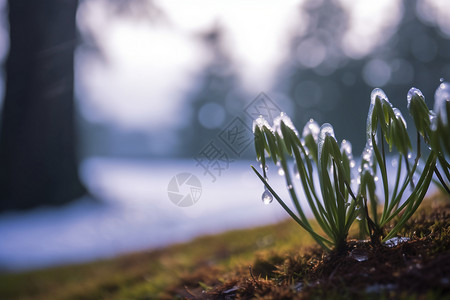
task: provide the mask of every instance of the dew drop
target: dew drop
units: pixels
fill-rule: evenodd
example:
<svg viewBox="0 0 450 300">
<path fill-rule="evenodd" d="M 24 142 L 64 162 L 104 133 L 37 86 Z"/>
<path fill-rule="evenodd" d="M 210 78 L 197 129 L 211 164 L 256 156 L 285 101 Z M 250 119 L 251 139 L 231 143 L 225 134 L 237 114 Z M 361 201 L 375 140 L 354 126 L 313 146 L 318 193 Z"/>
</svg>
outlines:
<svg viewBox="0 0 450 300">
<path fill-rule="evenodd" d="M 354 160 L 351 160 L 350 163 L 350 168 L 354 168 L 356 164 Z"/>
<path fill-rule="evenodd" d="M 320 132 L 320 128 L 318 123 L 312 119 L 310 119 L 306 124 L 304 127 L 302 134 L 303 138 L 304 138 L 309 135 L 312 135 L 315 141 L 317 141 Z"/>
<path fill-rule="evenodd" d="M 408 91 L 407 98 L 407 107 L 409 110 L 411 102 L 414 96 L 417 96 L 422 98 L 423 100 L 424 98 L 424 97 L 422 93 L 419 89 L 413 87 Z"/>
<path fill-rule="evenodd" d="M 264 126 L 265 128 L 266 126 L 269 130 L 273 130 L 272 129 L 268 122 L 264 118 L 261 114 L 257 119 L 253 121 L 253 124 L 252 129 L 254 134 L 256 127 L 257 127 L 262 130 Z"/>
<path fill-rule="evenodd" d="M 273 197 L 271 193 L 267 189 L 263 192 L 262 197 L 262 199 L 263 203 L 267 205 L 271 203 L 273 201 Z"/>
<path fill-rule="evenodd" d="M 350 142 L 344 139 L 345 140 L 342 140 L 340 148 L 341 152 L 345 152 L 348 156 L 352 154 L 352 146 Z"/>
<path fill-rule="evenodd" d="M 375 103 L 377 98 L 379 98 L 381 100 L 388 100 L 388 98 L 383 90 L 379 88 L 375 88 L 371 93 L 371 104 L 373 104 Z"/>
<path fill-rule="evenodd" d="M 281 112 L 279 116 L 274 119 L 273 124 L 273 130 L 277 132 L 280 136 L 284 136 L 282 134 L 281 127 L 281 123 L 282 123 L 292 130 L 297 135 L 298 135 L 297 131 L 291 119 L 283 112 Z"/>
<path fill-rule="evenodd" d="M 327 123 L 325 123 L 320 127 L 320 131 L 318 141 L 318 151 L 319 161 L 322 154 L 322 152 L 325 141 L 328 135 L 329 136 L 335 139 L 334 130 L 331 124 Z"/>
<path fill-rule="evenodd" d="M 435 93 L 435 98 L 434 109 L 433 109 L 437 116 L 439 120 L 444 126 L 448 126 L 448 118 L 447 113 L 448 107 L 450 104 L 450 83 L 446 82 L 442 82 L 437 89 Z"/>
<path fill-rule="evenodd" d="M 283 169 L 281 168 L 279 168 L 278 171 L 278 175 L 282 176 L 286 174 L 285 173 Z"/>
<path fill-rule="evenodd" d="M 367 261 L 368 259 L 368 255 L 367 251 L 360 249 L 353 249 L 350 253 L 350 257 L 359 262 Z"/>
<path fill-rule="evenodd" d="M 379 177 L 377 176 L 376 177 L 375 175 L 374 180 L 376 183 L 379 179 Z"/>
<path fill-rule="evenodd" d="M 289 190 L 292 190 L 293 188 L 293 186 L 291 185 L 287 185 L 287 189 Z"/>
<path fill-rule="evenodd" d="M 372 91 L 371 96 L 371 101 L 369 109 L 368 117 L 367 118 L 367 140 L 370 140 L 370 137 L 374 129 L 371 127 L 373 127 L 372 120 L 373 113 L 377 100 L 381 101 L 385 101 L 385 102 L 390 104 L 390 103 L 386 95 L 383 90 L 379 88 L 376 88 Z"/>
<path fill-rule="evenodd" d="M 440 78 L 440 82 L 443 83 L 445 79 L 444 78 Z"/>
</svg>

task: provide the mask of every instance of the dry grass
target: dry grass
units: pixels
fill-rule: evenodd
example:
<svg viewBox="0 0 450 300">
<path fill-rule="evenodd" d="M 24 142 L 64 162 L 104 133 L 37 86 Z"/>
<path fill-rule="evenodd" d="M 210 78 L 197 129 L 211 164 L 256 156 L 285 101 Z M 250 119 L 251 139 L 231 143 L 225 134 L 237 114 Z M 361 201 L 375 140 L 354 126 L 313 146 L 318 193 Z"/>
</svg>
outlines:
<svg viewBox="0 0 450 300">
<path fill-rule="evenodd" d="M 400 297 L 437 298 L 449 295 L 450 265 L 449 256 L 450 232 L 449 225 L 450 199 L 441 195 L 428 199 L 402 233 L 413 238 L 411 242 L 392 249 L 372 249 L 366 244 L 352 244 L 349 251 L 358 246 L 369 253 L 369 260 L 361 263 L 347 257 L 335 258 L 315 247 L 311 238 L 296 224 L 290 220 L 274 225 L 244 230 L 237 230 L 213 236 L 202 237 L 190 242 L 152 251 L 136 253 L 113 259 L 78 265 L 60 267 L 17 274 L 0 274 L 0 299 L 162 299 L 185 298 L 227 299 L 238 298 L 244 299 L 255 298 L 278 299 L 305 298 L 366 298 L 371 299 L 372 295 L 364 293 L 367 288 L 376 284 L 396 284 L 397 290 L 384 292 L 386 297 Z"/>
</svg>

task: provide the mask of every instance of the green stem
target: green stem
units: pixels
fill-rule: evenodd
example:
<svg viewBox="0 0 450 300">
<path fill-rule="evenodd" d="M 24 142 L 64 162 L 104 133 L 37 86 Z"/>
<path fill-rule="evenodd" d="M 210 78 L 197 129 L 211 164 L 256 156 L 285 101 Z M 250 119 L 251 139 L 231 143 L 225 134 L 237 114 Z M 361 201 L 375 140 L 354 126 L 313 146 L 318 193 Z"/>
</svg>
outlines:
<svg viewBox="0 0 450 300">
<path fill-rule="evenodd" d="M 321 247 L 328 251 L 331 249 L 329 247 L 324 244 L 326 243 L 332 245 L 333 243 L 325 238 L 317 234 L 312 228 L 309 223 L 305 223 L 301 220 L 295 214 L 282 200 L 278 195 L 256 169 L 252 166 L 251 167 L 256 174 L 263 183 L 267 189 L 268 189 L 283 208 L 298 224 L 308 232 Z"/>
</svg>

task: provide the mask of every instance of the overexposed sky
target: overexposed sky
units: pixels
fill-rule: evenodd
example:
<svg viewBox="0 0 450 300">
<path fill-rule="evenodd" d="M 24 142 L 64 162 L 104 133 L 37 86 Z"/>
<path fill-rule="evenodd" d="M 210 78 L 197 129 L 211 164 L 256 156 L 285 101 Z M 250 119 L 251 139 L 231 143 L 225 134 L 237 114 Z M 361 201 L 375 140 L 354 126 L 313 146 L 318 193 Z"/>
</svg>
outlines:
<svg viewBox="0 0 450 300">
<path fill-rule="evenodd" d="M 271 91 L 279 66 L 288 58 L 290 37 L 294 33 L 301 36 L 309 21 L 302 8 L 303 0 L 266 1 L 234 0 L 222 1 L 200 0 L 187 1 L 179 0 L 161 0 L 153 2 L 165 13 L 162 22 L 113 16 L 106 8 L 107 0 L 82 1 L 78 14 L 78 22 L 81 32 L 85 32 L 87 28 L 94 33 L 107 63 L 93 57 L 87 56 L 80 52 L 77 56 L 77 88 L 81 111 L 86 118 L 94 122 L 113 122 L 126 129 L 153 130 L 180 128 L 186 122 L 186 118 L 191 112 L 185 100 L 186 94 L 197 87 L 196 76 L 211 61 L 211 55 L 199 37 L 216 25 L 224 30 L 224 44 L 241 83 L 249 95 L 255 95 L 262 91 Z M 390 38 L 404 12 L 402 0 L 359 1 L 337 0 L 349 14 L 349 28 L 339 46 L 349 58 L 362 58 Z M 421 19 L 440 28 L 443 33 L 450 35 L 450 0 L 419 0 L 417 7 Z M 317 46 L 313 37 L 305 40 L 311 55 L 306 56 L 305 64 L 313 68 L 317 60 L 324 60 L 328 51 Z M 368 75 L 360 74 L 370 79 Z"/>
<path fill-rule="evenodd" d="M 289 0 L 276 3 L 272 1 L 214 1 L 198 0 L 189 2 L 177 1 L 160 1 L 155 4 L 165 12 L 168 22 L 160 24 L 123 18 L 110 18 L 103 1 L 85 1 L 79 11 L 78 20 L 81 30 L 87 27 L 93 29 L 108 63 L 106 65 L 98 60 L 79 55 L 77 74 L 82 95 L 80 100 L 82 113 L 92 121 L 114 121 L 129 129 L 155 128 L 167 126 L 174 127 L 182 125 L 184 113 L 189 113 L 189 108 L 185 106 L 184 97 L 196 83 L 194 78 L 207 64 L 211 57 L 202 44 L 199 36 L 219 24 L 225 31 L 224 44 L 244 86 L 253 94 L 263 90 L 270 89 L 276 69 L 288 53 L 288 37 L 295 24 L 295 14 L 298 1 Z"/>
</svg>

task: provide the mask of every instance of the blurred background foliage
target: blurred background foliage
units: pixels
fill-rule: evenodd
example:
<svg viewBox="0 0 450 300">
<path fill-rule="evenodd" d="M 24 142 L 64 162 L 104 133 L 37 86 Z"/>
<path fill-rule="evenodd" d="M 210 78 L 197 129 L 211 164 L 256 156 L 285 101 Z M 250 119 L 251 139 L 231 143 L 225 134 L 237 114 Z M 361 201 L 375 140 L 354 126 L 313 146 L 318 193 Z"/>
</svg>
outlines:
<svg viewBox="0 0 450 300">
<path fill-rule="evenodd" d="M 411 121 L 406 109 L 406 94 L 413 85 L 423 92 L 429 107 L 433 107 L 433 96 L 441 78 L 450 79 L 450 2 L 446 0 L 284 0 L 280 1 L 140 0 L 0 0 L 0 62 L 3 67 L 0 77 L 0 211 L 8 211 L 0 216 L 0 230 L 5 241 L 0 248 L 0 262 L 31 266 L 33 256 L 37 264 L 74 256 L 84 259 L 159 245 L 162 236 L 167 236 L 163 243 L 178 241 L 203 233 L 276 221 L 282 209 L 255 207 L 255 196 L 260 205 L 260 184 L 251 173 L 247 159 L 255 159 L 253 147 L 235 156 L 221 140 L 220 133 L 238 116 L 250 128 L 253 120 L 244 112 L 262 92 L 300 128 L 312 117 L 319 123 L 329 122 L 333 125 L 338 140 L 349 139 L 356 159 L 362 151 L 366 140 L 365 126 L 372 88 L 383 88 L 392 104 L 402 110 L 407 122 Z M 167 198 L 167 184 L 175 174 L 188 170 L 200 176 L 205 200 L 189 209 L 174 206 Z M 215 186 L 193 158 L 213 141 L 236 162 Z M 86 199 L 60 209 L 39 210 L 9 216 L 9 211 L 70 202 L 75 199 Z"/>
<path fill-rule="evenodd" d="M 361 153 L 365 142 L 364 128 L 371 90 L 375 87 L 383 88 L 393 104 L 404 111 L 406 107 L 406 93 L 412 85 L 423 91 L 428 105 L 432 107 L 434 91 L 442 78 L 450 78 L 450 6 L 444 1 L 431 0 L 370 2 L 366 1 L 324 0 L 318 1 L 287 1 L 282 9 L 265 2 L 259 5 L 253 2 L 220 4 L 199 3 L 201 10 L 174 3 L 144 2 L 147 10 L 129 8 L 125 14 L 122 6 L 115 6 L 102 23 L 108 30 L 108 22 L 123 22 L 132 28 L 144 27 L 138 37 L 111 37 L 113 42 L 107 44 L 102 28 L 89 23 L 96 4 L 82 3 L 79 13 L 79 24 L 84 42 L 80 48 L 79 61 L 82 77 L 79 81 L 80 122 L 84 138 L 83 155 L 127 155 L 192 157 L 236 115 L 244 118 L 243 109 L 261 92 L 265 92 L 283 110 L 293 117 L 294 123 L 300 128 L 312 117 L 320 123 L 327 122 L 333 123 L 338 138 L 346 138 L 352 141 L 355 153 Z M 94 96 L 97 86 L 89 82 L 92 74 L 84 69 L 86 50 L 95 41 L 101 54 L 96 58 L 103 61 L 110 73 L 119 72 L 107 64 L 116 58 L 107 49 L 121 42 L 125 52 L 116 55 L 144 57 L 136 62 L 135 74 L 117 74 L 131 80 L 128 87 L 122 82 L 119 87 L 109 85 L 112 94 L 114 89 L 128 89 L 121 98 L 111 104 L 106 94 L 101 101 Z M 119 101 L 131 115 L 126 117 L 104 108 Z M 161 59 L 161 74 L 145 70 L 146 64 L 150 70 L 157 59 Z M 141 85 L 159 91 L 146 94 Z M 120 28 L 112 31 L 111 36 L 125 34 Z M 127 106 L 142 110 L 138 115 Z M 134 114 L 138 119 L 127 121 Z M 254 153 L 246 152 L 247 157 L 252 157 Z M 165 66 L 164 60 L 173 60 Z M 99 6 L 106 5 L 97 0 Z"/>
<path fill-rule="evenodd" d="M 375 87 L 383 87 L 395 107 L 406 108 L 406 94 L 411 85 L 423 90 L 430 108 L 440 78 L 450 78 L 450 6 L 446 1 L 434 0 L 365 1 L 331 0 L 315 1 L 311 0 L 287 1 L 278 4 L 232 1 L 227 3 L 198 1 L 189 5 L 174 1 L 127 1 L 97 0 L 79 2 L 77 22 L 81 40 L 76 52 L 75 81 L 82 156 L 192 157 L 235 116 L 243 116 L 243 108 L 261 92 L 265 92 L 283 110 L 293 117 L 295 123 L 299 128 L 311 118 L 334 125 L 338 138 L 346 138 L 352 141 L 356 154 L 364 147 L 364 128 L 370 92 Z M 2 58 L 7 54 L 7 21 L 3 18 L 2 51 Z M 248 158 L 254 154 L 247 152 Z"/>
<path fill-rule="evenodd" d="M 77 23 L 80 38 L 75 57 L 75 85 L 77 120 L 81 142 L 79 146 L 81 156 L 170 157 L 193 157 L 237 115 L 245 119 L 244 108 L 261 92 L 265 92 L 278 106 L 292 117 L 296 126 L 301 128 L 311 117 L 320 123 L 331 122 L 335 128 L 337 137 L 349 139 L 353 145 L 355 154 L 361 152 L 365 142 L 364 128 L 370 92 L 375 87 L 383 88 L 393 104 L 403 110 L 406 108 L 406 93 L 412 85 L 422 90 L 430 107 L 440 78 L 450 78 L 450 3 L 440 0 L 388 1 L 302 0 L 278 3 L 246 1 L 217 2 L 197 1 L 188 5 L 178 1 L 159 1 L 96 0 L 78 2 Z M 2 28 L 0 53 L 4 61 L 8 51 L 7 4 L 3 1 Z M 252 151 L 246 151 L 244 157 L 254 157 Z"/>
</svg>

